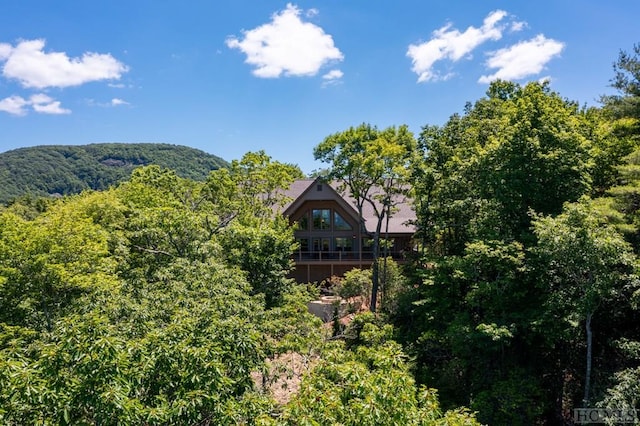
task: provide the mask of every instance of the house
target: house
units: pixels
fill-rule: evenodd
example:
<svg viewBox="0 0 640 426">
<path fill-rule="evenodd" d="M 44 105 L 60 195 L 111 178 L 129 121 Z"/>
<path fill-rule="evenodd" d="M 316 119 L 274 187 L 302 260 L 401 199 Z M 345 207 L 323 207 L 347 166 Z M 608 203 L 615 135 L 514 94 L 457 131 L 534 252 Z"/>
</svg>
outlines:
<svg viewBox="0 0 640 426">
<path fill-rule="evenodd" d="M 340 276 L 352 268 L 370 268 L 372 260 L 372 236 L 375 231 L 377 220 L 373 208 L 365 203 L 363 214 L 365 230 L 361 229 L 355 201 L 350 195 L 348 190 L 341 193 L 336 183 L 328 183 L 319 178 L 295 181 L 285 193 L 290 201 L 283 206 L 282 214 L 298 225 L 294 235 L 300 246 L 294 255 L 295 269 L 292 275 L 295 280 L 300 283 L 321 281 L 335 275 Z M 415 218 L 415 214 L 410 203 L 404 197 L 396 206 L 396 210 L 382 228 L 381 237 L 392 242 L 386 254 L 401 262 L 406 252 L 411 249 L 411 240 L 415 230 L 412 222 Z"/>
</svg>

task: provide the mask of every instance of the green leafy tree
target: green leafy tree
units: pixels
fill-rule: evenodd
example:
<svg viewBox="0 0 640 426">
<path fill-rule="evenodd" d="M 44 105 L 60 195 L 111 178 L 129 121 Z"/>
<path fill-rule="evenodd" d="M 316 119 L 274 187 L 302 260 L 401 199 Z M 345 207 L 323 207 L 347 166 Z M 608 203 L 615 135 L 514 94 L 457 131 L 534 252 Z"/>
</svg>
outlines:
<svg viewBox="0 0 640 426">
<path fill-rule="evenodd" d="M 51 329 L 54 321 L 82 294 L 112 283 L 114 279 L 115 265 L 109 258 L 108 236 L 107 232 L 69 204 L 58 203 L 45 213 L 29 222 L 7 212 L 0 214 L 0 313 L 0 321 L 16 325 L 28 325 L 37 329 Z"/>
<path fill-rule="evenodd" d="M 219 234 L 219 241 L 222 247 L 222 255 L 230 265 L 236 266 L 244 271 L 255 292 L 264 294 L 267 305 L 271 307 L 279 303 L 284 292 L 294 282 L 286 277 L 292 267 L 291 254 L 295 248 L 293 232 L 287 221 L 279 215 L 278 209 L 286 200 L 283 192 L 296 178 L 301 178 L 302 174 L 298 167 L 274 161 L 263 151 L 246 153 L 240 161 L 234 160 L 228 169 L 222 169 L 212 172 L 203 190 L 204 198 L 210 203 L 215 219 L 206 223 L 213 234 Z"/>
<path fill-rule="evenodd" d="M 640 342 L 623 338 L 616 341 L 616 347 L 634 362 L 631 365 L 614 373 L 612 385 L 608 388 L 605 397 L 597 404 L 600 406 L 613 409 L 636 409 L 640 408 L 640 367 L 636 366 L 640 358 Z M 638 303 L 634 300 L 635 308 L 638 309 Z"/>
<path fill-rule="evenodd" d="M 529 83 L 523 86 L 498 80 L 490 85 L 486 97 L 466 106 L 463 114 L 453 116 L 443 127 L 425 126 L 418 140 L 418 153 L 412 163 L 412 185 L 414 189 L 418 231 L 424 253 L 411 276 L 413 287 L 407 287 L 394 316 L 409 353 L 416 357 L 418 381 L 438 387 L 445 405 L 469 405 L 478 410 L 479 420 L 489 423 L 529 424 L 547 419 L 556 419 L 554 401 L 562 399 L 562 386 L 554 383 L 562 380 L 553 368 L 563 356 L 553 344 L 558 336 L 538 326 L 545 311 L 545 290 L 538 288 L 536 274 L 532 272 L 530 248 L 537 242 L 531 226 L 533 212 L 549 215 L 560 214 L 564 205 L 592 192 L 594 159 L 599 158 L 601 169 L 598 181 L 602 188 L 611 184 L 614 174 L 611 169 L 621 151 L 613 147 L 617 138 L 606 126 L 601 115 L 580 108 L 551 90 L 547 83 Z M 522 406 L 526 402 L 528 410 L 514 410 L 508 407 Z M 504 390 L 522 388 L 520 393 Z M 537 359 L 529 354 L 542 353 Z"/>
<path fill-rule="evenodd" d="M 379 266 L 377 261 L 380 256 L 380 239 L 385 219 L 394 214 L 394 208 L 407 195 L 410 160 L 415 150 L 415 139 L 406 126 L 392 127 L 380 130 L 366 123 L 329 136 L 314 148 L 314 158 L 330 164 L 329 179 L 337 179 L 341 184 L 343 189 L 347 189 L 355 201 L 360 220 L 361 232 L 367 234 L 363 216 L 363 209 L 366 203 L 371 207 L 377 219 L 375 230 L 372 235 L 373 243 L 372 251 L 374 260 L 372 268 L 371 310 L 376 311 L 379 287 Z"/>
<path fill-rule="evenodd" d="M 513 83 L 499 81 L 491 84 L 486 97 L 467 107 L 464 116 L 454 116 L 442 128 L 425 127 L 419 138 L 423 159 L 414 163 L 414 182 L 418 211 L 418 225 L 425 241 L 443 254 L 460 254 L 469 240 L 476 239 L 517 239 L 521 241 L 529 235 L 530 210 L 546 214 L 558 214 L 565 201 L 574 201 L 590 190 L 590 150 L 593 144 L 587 137 L 586 117 L 579 111 L 577 105 L 561 98 L 557 93 L 551 92 L 547 84 L 529 83 L 523 87 Z"/>
<path fill-rule="evenodd" d="M 235 220 L 245 223 L 253 223 L 260 220 L 273 218 L 275 213 L 274 208 L 282 205 L 286 200 L 281 190 L 288 188 L 295 179 L 303 178 L 303 174 L 297 166 L 274 161 L 263 151 L 245 153 L 241 160 L 233 160 L 229 168 L 216 170 L 210 174 L 204 189 L 206 198 L 214 205 L 217 218 L 214 229 L 222 229 Z"/>
<path fill-rule="evenodd" d="M 212 238 L 213 234 L 207 226 L 214 216 L 212 206 L 206 202 L 202 194 L 203 184 L 179 177 L 174 171 L 156 166 L 140 167 L 134 171 L 130 180 L 116 189 L 123 217 L 122 222 L 109 224 L 123 236 L 124 256 L 119 266 L 120 273 L 127 277 L 150 277 L 160 268 L 169 264 L 176 259 L 182 258 L 202 261 L 216 254 L 216 245 Z"/>
<path fill-rule="evenodd" d="M 137 169 L 129 182 L 103 193 L 87 193 L 62 199 L 25 219 L 7 210 L 0 212 L 0 304 L 0 424 L 248 424 L 274 410 L 274 401 L 254 390 L 253 372 L 265 370 L 264 358 L 288 351 L 310 351 L 319 342 L 321 331 L 317 320 L 306 311 L 307 294 L 292 287 L 273 287 L 280 303 L 265 312 L 263 291 L 254 290 L 253 283 L 283 284 L 282 275 L 287 268 L 293 239 L 285 219 L 266 218 L 252 222 L 248 210 L 223 229 L 212 232 L 217 206 L 206 194 L 202 184 L 178 177 L 174 172 L 154 166 Z M 229 244 L 229 257 L 220 254 L 224 245 Z M 247 245 L 241 251 L 238 242 Z"/>
<path fill-rule="evenodd" d="M 635 258 L 630 246 L 624 240 L 612 227 L 604 225 L 589 207 L 587 199 L 579 203 L 566 206 L 562 214 L 556 217 L 537 217 L 533 224 L 533 229 L 539 241 L 535 251 L 543 260 L 543 267 L 546 272 L 546 289 L 549 295 L 548 306 L 554 318 L 561 318 L 564 326 L 574 330 L 578 323 L 584 326 L 586 345 L 583 404 L 588 407 L 590 399 L 593 356 L 593 321 L 600 306 L 608 300 L 624 290 L 625 286 L 636 279 L 633 274 Z"/>
<path fill-rule="evenodd" d="M 50 334 L 35 342 L 12 330 L 11 343 L 0 352 L 0 361 L 10 374 L 0 378 L 4 385 L 0 393 L 0 419 L 5 424 L 31 424 L 41 422 L 57 424 L 168 424 L 189 423 L 235 424 L 245 408 L 241 399 L 252 392 L 253 382 L 250 372 L 260 368 L 268 345 L 257 326 L 262 313 L 262 303 L 248 295 L 249 286 L 238 273 L 213 262 L 201 263 L 178 260 L 158 272 L 155 278 L 135 287 L 124 282 L 121 286 L 94 292 L 83 297 L 83 311 L 67 315 L 55 323 Z M 16 345 L 20 338 L 28 343 L 25 349 Z"/>
<path fill-rule="evenodd" d="M 620 134 L 631 134 L 636 140 L 640 134 L 640 44 L 635 44 L 631 53 L 621 50 L 617 59 L 613 66 L 614 71 L 614 75 L 610 85 L 618 91 L 618 95 L 602 96 L 601 102 L 603 102 L 605 111 L 611 114 L 612 118 L 620 120 Z"/>
<path fill-rule="evenodd" d="M 371 270 L 364 270 L 357 268 L 353 268 L 345 273 L 343 278 L 340 281 L 337 290 L 338 295 L 344 299 L 350 299 L 356 297 L 362 297 L 368 300 L 371 289 Z"/>
<path fill-rule="evenodd" d="M 393 316 L 400 329 L 398 335 L 406 339 L 409 353 L 416 358 L 418 380 L 438 388 L 445 406 L 468 405 L 478 412 L 478 420 L 488 424 L 531 424 L 541 417 L 546 409 L 541 380 L 537 375 L 537 360 L 531 356 L 539 339 L 530 322 L 540 315 L 541 297 L 526 274 L 525 251 L 520 243 L 495 240 L 469 243 L 463 256 L 450 256 L 431 263 L 422 283 L 406 290 L 400 302 L 410 303 L 410 307 L 400 306 Z"/>
<path fill-rule="evenodd" d="M 265 295 L 266 306 L 270 307 L 279 304 L 286 289 L 293 285 L 293 281 L 286 277 L 293 266 L 291 255 L 295 248 L 295 242 L 292 229 L 286 219 L 278 218 L 260 226 L 248 226 L 238 223 L 230 225 L 220 236 L 220 242 L 223 249 L 223 257 L 229 265 L 237 266 L 246 273 L 247 280 L 252 284 L 252 293 Z"/>
</svg>

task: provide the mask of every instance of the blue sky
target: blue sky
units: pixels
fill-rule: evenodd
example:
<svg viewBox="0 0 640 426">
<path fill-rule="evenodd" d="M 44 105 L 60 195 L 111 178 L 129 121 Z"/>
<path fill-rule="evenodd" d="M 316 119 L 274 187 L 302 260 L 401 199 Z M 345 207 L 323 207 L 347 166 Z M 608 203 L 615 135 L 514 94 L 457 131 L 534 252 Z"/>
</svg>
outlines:
<svg viewBox="0 0 640 426">
<path fill-rule="evenodd" d="M 26 146 L 107 142 L 161 142 L 191 146 L 230 160 L 240 158 L 245 152 L 263 149 L 276 160 L 298 164 L 306 173 L 323 166 L 313 161 L 312 148 L 331 134 L 365 122 L 380 127 L 405 124 L 417 135 L 423 125 L 439 125 L 485 94 L 490 81 L 499 77 L 521 83 L 547 78 L 559 95 L 582 104 L 597 105 L 599 95 L 612 92 L 608 85 L 613 74 L 612 65 L 621 49 L 629 51 L 640 41 L 640 2 L 634 0 L 455 1 L 351 1 L 337 0 L 292 2 L 264 0 L 124 0 L 96 1 L 74 0 L 24 0 L 3 2 L 0 15 L 0 152 Z"/>
</svg>

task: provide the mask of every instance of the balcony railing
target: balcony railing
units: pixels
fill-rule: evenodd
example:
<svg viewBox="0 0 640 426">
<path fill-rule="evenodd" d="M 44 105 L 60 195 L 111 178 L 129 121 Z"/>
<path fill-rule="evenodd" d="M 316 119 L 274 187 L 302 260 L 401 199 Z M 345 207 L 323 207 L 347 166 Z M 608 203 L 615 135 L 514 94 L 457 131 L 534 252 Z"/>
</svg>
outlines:
<svg viewBox="0 0 640 426">
<path fill-rule="evenodd" d="M 299 250 L 294 253 L 292 257 L 295 262 L 311 262 L 315 261 L 320 262 L 350 262 L 362 260 L 373 260 L 373 252 L 335 251 L 301 251 Z M 403 254 L 400 252 L 390 252 L 386 254 L 395 260 L 399 260 L 403 259 Z M 383 256 L 382 252 L 379 256 Z"/>
</svg>

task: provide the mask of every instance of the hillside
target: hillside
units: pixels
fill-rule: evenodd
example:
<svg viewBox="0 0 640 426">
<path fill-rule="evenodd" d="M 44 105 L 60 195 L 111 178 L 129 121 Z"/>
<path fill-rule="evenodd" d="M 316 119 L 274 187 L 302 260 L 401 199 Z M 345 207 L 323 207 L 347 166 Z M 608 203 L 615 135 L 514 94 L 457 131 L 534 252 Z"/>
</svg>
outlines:
<svg viewBox="0 0 640 426">
<path fill-rule="evenodd" d="M 144 165 L 154 164 L 175 170 L 181 177 L 202 181 L 210 171 L 226 166 L 227 162 L 218 157 L 193 148 L 175 145 L 151 143 L 101 143 L 75 146 L 67 145 L 57 145 L 22 148 L 0 153 L 0 203 L 5 203 L 13 198 L 27 194 L 39 195 L 72 194 L 87 189 L 101 190 L 128 178 L 134 168 Z"/>
</svg>

